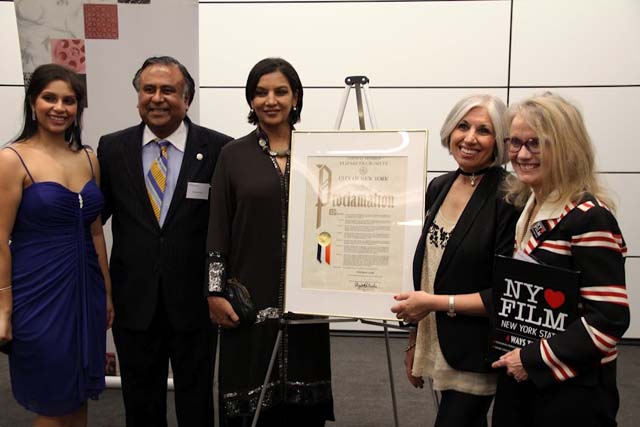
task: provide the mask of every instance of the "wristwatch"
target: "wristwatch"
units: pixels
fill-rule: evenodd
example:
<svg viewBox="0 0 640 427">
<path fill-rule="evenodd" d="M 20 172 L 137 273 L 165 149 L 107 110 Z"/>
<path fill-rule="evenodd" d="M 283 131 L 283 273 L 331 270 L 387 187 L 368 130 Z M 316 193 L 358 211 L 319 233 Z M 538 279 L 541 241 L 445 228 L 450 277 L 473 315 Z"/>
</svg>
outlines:
<svg viewBox="0 0 640 427">
<path fill-rule="evenodd" d="M 450 317 L 454 317 L 456 316 L 455 307 L 455 295 L 449 295 L 448 302 L 448 310 L 446 314 Z"/>
</svg>

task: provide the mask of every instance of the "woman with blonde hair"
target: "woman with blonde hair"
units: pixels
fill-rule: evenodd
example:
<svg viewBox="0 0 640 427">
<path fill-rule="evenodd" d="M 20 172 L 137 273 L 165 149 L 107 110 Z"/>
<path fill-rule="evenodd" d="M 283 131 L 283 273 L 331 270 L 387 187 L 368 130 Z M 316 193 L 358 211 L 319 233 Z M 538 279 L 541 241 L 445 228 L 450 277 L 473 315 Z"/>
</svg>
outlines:
<svg viewBox="0 0 640 427">
<path fill-rule="evenodd" d="M 597 180 L 595 168 L 595 156 L 591 140 L 585 127 L 581 114 L 575 107 L 559 96 L 547 93 L 512 106 L 508 111 L 507 119 L 512 125 L 516 116 L 527 123 L 536 134 L 538 140 L 556 141 L 561 140 L 563 143 L 537 145 L 541 157 L 546 155 L 547 159 L 541 166 L 546 178 L 539 183 L 537 194 L 547 197 L 549 202 L 580 198 L 586 193 L 591 193 L 610 208 L 614 208 L 613 202 L 606 194 Z M 517 177 L 511 176 L 508 182 L 508 191 L 507 198 L 516 205 L 524 207 L 533 190 L 527 181 L 522 180 L 526 175 L 522 169 Z M 515 149 L 509 137 L 505 142 L 510 159 L 514 160 Z M 512 163 L 516 169 L 517 163 Z"/>
<path fill-rule="evenodd" d="M 565 331 L 547 339 L 542 339 L 503 355 L 493 366 L 506 369 L 500 373 L 493 415 L 493 426 L 554 426 L 569 425 L 594 426 L 615 426 L 619 400 L 616 382 L 616 344 L 629 326 L 629 311 L 625 280 L 624 258 L 626 246 L 612 211 L 613 206 L 596 177 L 593 147 L 579 111 L 559 95 L 547 94 L 528 99 L 512 107 L 509 112 L 510 136 L 506 141 L 510 159 L 518 179 L 509 183 L 508 199 L 525 206 L 516 228 L 516 248 L 545 264 L 580 272 L 578 320 L 569 325 Z"/>
</svg>

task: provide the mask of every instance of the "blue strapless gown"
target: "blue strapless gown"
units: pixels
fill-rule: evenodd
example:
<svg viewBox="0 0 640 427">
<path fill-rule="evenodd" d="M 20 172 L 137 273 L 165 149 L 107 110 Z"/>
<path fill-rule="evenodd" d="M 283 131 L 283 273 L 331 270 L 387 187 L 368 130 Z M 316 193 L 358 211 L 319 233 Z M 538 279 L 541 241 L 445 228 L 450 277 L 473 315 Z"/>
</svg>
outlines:
<svg viewBox="0 0 640 427">
<path fill-rule="evenodd" d="M 100 213 L 104 202 L 100 191 L 93 179 L 86 183 L 80 193 L 76 193 L 55 182 L 36 182 L 24 190 L 11 237 L 13 310 L 13 338 L 9 360 L 13 394 L 18 402 L 29 410 L 42 415 L 58 416 L 74 412 L 89 398 L 96 398 L 105 387 L 104 372 L 106 344 L 106 298 L 104 281 L 90 233 L 90 226 Z"/>
</svg>

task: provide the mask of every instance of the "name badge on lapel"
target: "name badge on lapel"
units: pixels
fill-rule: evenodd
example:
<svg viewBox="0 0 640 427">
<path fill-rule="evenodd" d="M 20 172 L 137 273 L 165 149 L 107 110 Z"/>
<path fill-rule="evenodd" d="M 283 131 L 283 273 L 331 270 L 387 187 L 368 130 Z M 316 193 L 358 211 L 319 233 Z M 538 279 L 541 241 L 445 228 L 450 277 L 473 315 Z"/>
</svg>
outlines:
<svg viewBox="0 0 640 427">
<path fill-rule="evenodd" d="M 206 183 L 188 182 L 186 197 L 187 199 L 191 199 L 208 200 L 209 196 L 209 192 L 210 184 Z"/>
<path fill-rule="evenodd" d="M 531 232 L 533 236 L 536 240 L 539 239 L 542 234 L 547 231 L 542 221 L 537 221 L 539 222 L 534 223 L 531 228 Z"/>
</svg>

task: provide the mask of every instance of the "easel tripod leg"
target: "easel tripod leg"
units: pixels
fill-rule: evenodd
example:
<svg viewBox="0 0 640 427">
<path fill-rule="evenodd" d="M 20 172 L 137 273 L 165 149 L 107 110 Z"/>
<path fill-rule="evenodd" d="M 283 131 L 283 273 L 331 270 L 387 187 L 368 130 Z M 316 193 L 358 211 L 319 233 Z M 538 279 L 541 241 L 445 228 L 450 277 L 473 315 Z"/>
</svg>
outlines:
<svg viewBox="0 0 640 427">
<path fill-rule="evenodd" d="M 283 333 L 282 327 L 278 332 L 269 364 L 263 385 L 259 398 L 254 416 L 252 422 L 251 426 L 256 427 L 259 417 L 269 381 L 275 362 L 281 341 Z"/>
<path fill-rule="evenodd" d="M 334 129 L 339 130 L 341 126 L 342 121 L 346 107 L 351 87 L 351 86 L 347 84 L 344 89 L 340 105 L 339 110 L 334 127 Z"/>
<path fill-rule="evenodd" d="M 356 92 L 356 104 L 357 102 L 358 115 L 360 130 L 365 130 L 365 123 L 363 107 L 362 94 L 361 84 L 357 83 L 355 86 Z"/>
<path fill-rule="evenodd" d="M 214 420 L 214 427 L 220 427 L 220 418 L 223 416 L 221 410 L 219 388 L 219 367 L 221 339 L 221 328 L 217 326 L 215 334 L 217 334 L 216 345 L 214 351 L 214 361 L 213 384 L 212 383 L 213 389 L 212 395 L 213 397 L 213 404 L 215 417 Z"/>
<path fill-rule="evenodd" d="M 430 377 L 429 380 L 429 385 L 431 390 L 434 403 L 436 411 L 438 411 L 440 403 L 440 398 L 438 394 L 438 391 L 434 389 L 433 381 Z"/>
<path fill-rule="evenodd" d="M 386 350 L 390 384 L 392 400 L 393 411 L 394 419 L 394 423 L 395 427 L 399 427 L 397 406 L 395 388 L 392 365 L 390 348 L 389 341 L 389 336 L 388 332 L 387 321 L 383 321 Z"/>
</svg>

